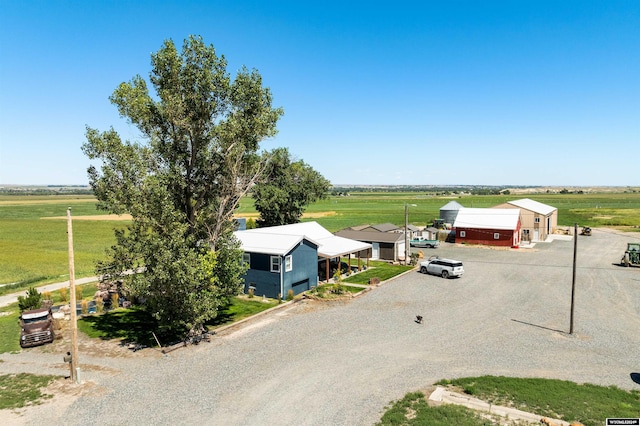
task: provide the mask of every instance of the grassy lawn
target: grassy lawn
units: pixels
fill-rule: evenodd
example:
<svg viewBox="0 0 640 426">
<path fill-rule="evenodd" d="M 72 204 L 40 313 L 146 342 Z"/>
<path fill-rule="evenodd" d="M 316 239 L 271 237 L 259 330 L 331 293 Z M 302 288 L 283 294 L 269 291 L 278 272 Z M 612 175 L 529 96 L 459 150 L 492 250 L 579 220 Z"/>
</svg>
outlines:
<svg viewBox="0 0 640 426">
<path fill-rule="evenodd" d="M 380 278 L 380 281 L 384 281 L 412 269 L 412 266 L 398 265 L 393 265 L 386 262 L 375 261 L 371 261 L 368 269 L 343 279 L 342 282 L 346 284 L 350 283 L 355 284 L 369 284 L 369 280 L 375 277 Z"/>
<path fill-rule="evenodd" d="M 0 392 L 0 410 L 5 409 L 13 409 L 38 404 L 41 400 L 51 398 L 53 395 L 43 393 L 41 389 L 48 385 L 53 381 L 59 378 L 55 376 L 49 376 L 20 373 L 21 374 L 0 375 L 0 388 L 3 392 Z"/>
<path fill-rule="evenodd" d="M 586 426 L 603 426 L 607 417 L 630 418 L 637 418 L 640 411 L 640 391 L 624 391 L 616 387 L 605 387 L 588 384 L 580 385 L 572 382 L 548 379 L 500 377 L 492 376 L 483 376 L 440 381 L 438 385 L 453 387 L 454 390 L 468 394 L 493 404 L 513 407 L 542 416 L 560 419 L 570 422 L 575 421 L 580 422 Z M 406 395 L 402 400 L 394 402 L 381 419 L 379 425 L 402 425 L 425 424 L 437 426 L 442 425 L 487 425 L 486 421 L 479 418 L 478 413 L 461 406 L 445 405 L 430 408 L 422 392 L 414 392 Z"/>
<path fill-rule="evenodd" d="M 149 314 L 135 307 L 130 309 L 116 309 L 100 315 L 92 315 L 84 316 L 78 320 L 78 329 L 89 337 L 107 340 L 114 339 L 120 339 L 125 342 L 135 342 L 152 347 L 158 346 L 152 333 L 155 333 L 163 346 L 174 343 L 178 340 L 176 336 L 163 335 L 159 333 L 156 321 Z M 277 305 L 277 300 L 267 299 L 265 303 L 262 298 L 255 298 L 251 299 L 244 296 L 239 296 L 232 299 L 231 304 L 219 313 L 217 317 L 206 324 L 209 331 L 254 315 Z"/>
<path fill-rule="evenodd" d="M 18 353 L 21 349 L 19 340 L 20 338 L 20 329 L 19 318 L 20 314 L 17 303 L 15 303 L 9 306 L 0 308 L 0 353 Z"/>
</svg>

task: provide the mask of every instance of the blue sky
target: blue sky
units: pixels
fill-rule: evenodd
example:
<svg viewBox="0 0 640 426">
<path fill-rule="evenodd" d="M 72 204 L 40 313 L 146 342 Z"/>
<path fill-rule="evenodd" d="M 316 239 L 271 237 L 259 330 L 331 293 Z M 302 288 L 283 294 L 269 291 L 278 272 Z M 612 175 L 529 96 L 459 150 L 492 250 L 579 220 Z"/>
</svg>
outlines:
<svg viewBox="0 0 640 426">
<path fill-rule="evenodd" d="M 262 143 L 263 150 L 284 146 L 335 184 L 444 185 L 448 184 L 589 186 L 593 185 L 640 186 L 640 1 L 543 0 L 379 2 L 317 1 L 268 2 L 234 1 L 0 1 L 0 184 L 87 184 L 88 159 L 81 152 L 86 125 L 103 131 L 112 126 L 127 140 L 138 136 L 107 100 L 117 85 L 138 74 L 148 78 L 151 53 L 157 51 L 165 39 L 173 39 L 179 47 L 189 34 L 200 35 L 228 59 L 231 76 L 243 65 L 257 69 L 274 95 L 274 105 L 284 109 L 277 136 Z"/>
</svg>

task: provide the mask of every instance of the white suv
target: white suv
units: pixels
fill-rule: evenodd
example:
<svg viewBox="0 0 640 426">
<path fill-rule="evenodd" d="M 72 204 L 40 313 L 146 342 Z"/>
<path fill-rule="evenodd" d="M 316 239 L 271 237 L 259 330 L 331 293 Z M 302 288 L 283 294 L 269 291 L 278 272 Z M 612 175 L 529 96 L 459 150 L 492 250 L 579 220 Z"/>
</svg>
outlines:
<svg viewBox="0 0 640 426">
<path fill-rule="evenodd" d="M 420 273 L 439 275 L 445 278 L 462 276 L 464 272 L 463 263 L 460 261 L 449 259 L 440 258 L 435 256 L 426 261 L 420 263 Z"/>
</svg>

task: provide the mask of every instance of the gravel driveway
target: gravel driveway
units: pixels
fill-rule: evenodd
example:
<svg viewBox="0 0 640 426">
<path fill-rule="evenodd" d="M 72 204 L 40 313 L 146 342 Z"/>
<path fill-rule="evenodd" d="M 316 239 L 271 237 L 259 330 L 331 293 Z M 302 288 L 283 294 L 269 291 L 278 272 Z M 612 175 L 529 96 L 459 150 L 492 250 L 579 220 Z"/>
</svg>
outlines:
<svg viewBox="0 0 640 426">
<path fill-rule="evenodd" d="M 597 228 L 591 237 L 579 236 L 575 302 L 574 335 L 569 335 L 573 249 L 573 241 L 538 242 L 533 249 L 501 250 L 445 244 L 435 250 L 423 249 L 425 255 L 436 254 L 464 261 L 465 276 L 448 280 L 412 271 L 346 303 L 297 303 L 248 324 L 232 333 L 216 336 L 211 342 L 175 351 L 165 356 L 150 348 L 127 357 L 86 359 L 82 379 L 95 383 L 94 390 L 79 398 L 63 412 L 56 411 L 35 420 L 26 415 L 21 419 L 28 424 L 108 425 L 125 424 L 295 425 L 371 425 L 378 421 L 387 404 L 410 391 L 427 388 L 439 379 L 481 375 L 499 375 L 553 378 L 640 390 L 629 374 L 640 371 L 638 352 L 640 345 L 640 269 L 616 266 L 628 242 L 639 238 L 638 234 L 623 235 Z M 27 354 L 1 355 L 0 372 L 37 368 Z M 414 322 L 416 314 L 424 317 L 423 325 Z M 42 368 L 58 368 L 50 362 Z"/>
</svg>

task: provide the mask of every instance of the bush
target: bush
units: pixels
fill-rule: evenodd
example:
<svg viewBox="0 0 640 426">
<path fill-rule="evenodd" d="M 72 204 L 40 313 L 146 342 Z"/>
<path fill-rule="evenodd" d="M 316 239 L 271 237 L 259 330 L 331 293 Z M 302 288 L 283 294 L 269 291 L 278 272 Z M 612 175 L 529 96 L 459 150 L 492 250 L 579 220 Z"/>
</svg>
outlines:
<svg viewBox="0 0 640 426">
<path fill-rule="evenodd" d="M 294 298 L 294 293 L 293 289 L 289 289 L 287 295 L 286 300 L 288 301 L 292 301 Z"/>
<path fill-rule="evenodd" d="M 81 304 L 82 313 L 86 315 L 87 313 L 88 315 L 88 307 L 89 305 L 87 300 L 83 300 L 82 299 Z"/>
<path fill-rule="evenodd" d="M 68 301 L 68 289 L 65 287 L 63 287 L 58 290 L 59 291 L 60 301 L 63 302 L 63 303 Z"/>
<path fill-rule="evenodd" d="M 371 279 L 370 277 L 369 284 L 372 285 L 376 285 L 380 283 L 380 278 L 378 277 L 372 277 Z"/>
<path fill-rule="evenodd" d="M 113 293 L 111 296 L 112 303 L 112 307 L 114 308 L 118 308 L 119 304 L 119 297 L 118 293 Z"/>
<path fill-rule="evenodd" d="M 96 300 L 96 311 L 98 314 L 102 314 L 104 311 L 104 302 L 102 297 L 98 297 Z"/>
<path fill-rule="evenodd" d="M 255 290 L 253 288 L 249 288 L 248 292 L 248 296 L 249 298 L 253 298 L 254 296 Z"/>
<path fill-rule="evenodd" d="M 83 297 L 83 291 L 82 287 L 78 286 L 75 287 L 76 298 L 76 302 L 81 301 Z"/>
<path fill-rule="evenodd" d="M 41 308 L 42 304 L 42 295 L 38 292 L 36 288 L 30 287 L 27 292 L 27 296 L 18 296 L 18 303 L 20 311 L 22 311 Z"/>
</svg>

